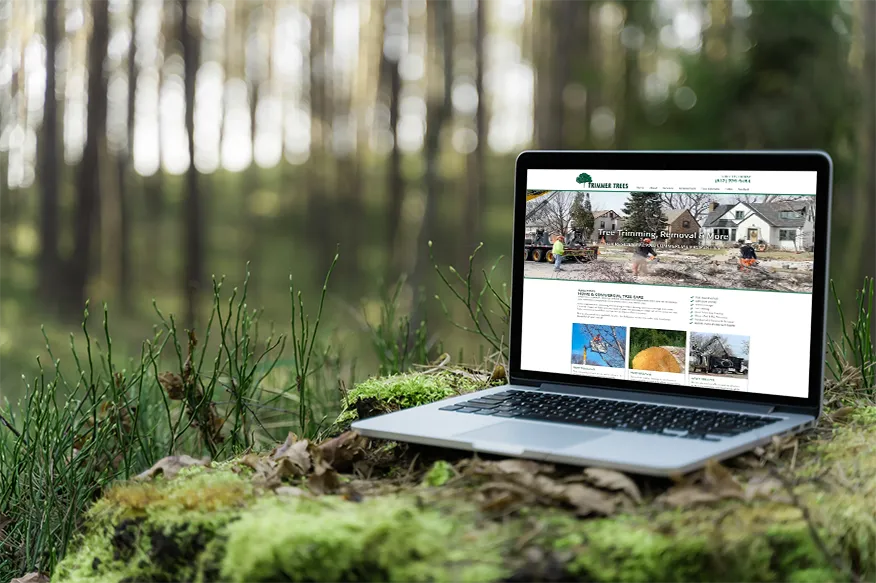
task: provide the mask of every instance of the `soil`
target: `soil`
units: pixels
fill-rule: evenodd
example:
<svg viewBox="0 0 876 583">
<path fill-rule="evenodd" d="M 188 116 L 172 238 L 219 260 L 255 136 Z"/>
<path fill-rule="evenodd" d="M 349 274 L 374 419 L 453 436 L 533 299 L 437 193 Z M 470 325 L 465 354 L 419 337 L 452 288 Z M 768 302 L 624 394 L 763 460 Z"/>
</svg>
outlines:
<svg viewBox="0 0 876 583">
<path fill-rule="evenodd" d="M 812 264 L 811 260 L 762 259 L 757 266 L 741 271 L 737 268 L 738 249 L 728 249 L 726 253 L 704 254 L 694 254 L 678 250 L 658 251 L 658 258 L 648 263 L 638 276 L 632 274 L 631 253 L 624 248 L 600 247 L 600 253 L 597 261 L 585 263 L 572 260 L 565 261 L 561 272 L 555 272 L 553 264 L 525 261 L 524 276 L 535 278 L 660 285 L 695 286 L 709 288 L 755 289 L 773 291 L 812 292 Z"/>
</svg>

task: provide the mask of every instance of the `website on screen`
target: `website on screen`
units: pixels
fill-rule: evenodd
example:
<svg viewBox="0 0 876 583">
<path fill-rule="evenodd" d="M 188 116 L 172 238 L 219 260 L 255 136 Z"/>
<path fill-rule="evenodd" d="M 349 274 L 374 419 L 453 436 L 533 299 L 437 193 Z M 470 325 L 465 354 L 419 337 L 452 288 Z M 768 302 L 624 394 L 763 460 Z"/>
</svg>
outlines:
<svg viewBox="0 0 876 583">
<path fill-rule="evenodd" d="M 521 368 L 525 370 L 621 379 L 806 398 L 808 386 L 814 247 L 816 172 L 595 170 L 529 170 L 527 176 L 525 254 L 521 259 L 524 263 Z"/>
</svg>

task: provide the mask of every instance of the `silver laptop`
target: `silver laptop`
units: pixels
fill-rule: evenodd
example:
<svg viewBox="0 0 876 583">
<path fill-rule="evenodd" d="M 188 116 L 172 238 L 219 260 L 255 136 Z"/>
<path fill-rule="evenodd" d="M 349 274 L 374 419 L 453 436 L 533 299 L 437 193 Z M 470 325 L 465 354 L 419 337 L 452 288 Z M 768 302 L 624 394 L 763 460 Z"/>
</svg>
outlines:
<svg viewBox="0 0 876 583">
<path fill-rule="evenodd" d="M 757 152 L 581 152 L 529 151 L 517 158 L 514 200 L 512 301 L 509 342 L 509 384 L 353 423 L 353 428 L 367 436 L 570 464 L 605 467 L 651 475 L 679 474 L 745 451 L 776 436 L 797 432 L 815 423 L 822 407 L 832 161 L 819 151 Z"/>
</svg>

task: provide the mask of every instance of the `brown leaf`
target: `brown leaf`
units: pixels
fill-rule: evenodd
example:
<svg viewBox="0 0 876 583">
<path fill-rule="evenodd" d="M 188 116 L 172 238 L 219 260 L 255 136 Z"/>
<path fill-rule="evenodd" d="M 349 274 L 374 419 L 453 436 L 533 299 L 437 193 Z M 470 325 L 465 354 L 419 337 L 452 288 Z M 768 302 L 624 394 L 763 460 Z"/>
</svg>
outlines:
<svg viewBox="0 0 876 583">
<path fill-rule="evenodd" d="M 351 468 L 354 462 L 365 456 L 368 439 L 353 431 L 348 431 L 319 445 L 319 450 L 323 459 L 330 464 L 336 471 L 343 472 Z"/>
<path fill-rule="evenodd" d="M 794 503 L 786 491 L 783 483 L 775 477 L 765 475 L 763 476 L 756 476 L 749 480 L 744 489 L 745 500 L 763 499 L 790 504 Z"/>
<path fill-rule="evenodd" d="M 48 575 L 44 573 L 38 572 L 31 572 L 19 578 L 12 579 L 9 583 L 49 583 L 50 579 Z"/>
<path fill-rule="evenodd" d="M 492 384 L 492 383 L 500 380 L 504 381 L 507 379 L 506 370 L 502 364 L 496 364 L 489 379 L 489 383 Z"/>
<path fill-rule="evenodd" d="M 834 422 L 844 420 L 852 413 L 857 409 L 853 407 L 846 406 L 839 409 L 835 411 L 829 415 L 829 419 Z"/>
<path fill-rule="evenodd" d="M 612 470 L 599 468 L 586 468 L 584 473 L 591 481 L 597 487 L 610 490 L 619 490 L 624 492 L 637 503 L 641 503 L 642 499 L 641 493 L 638 487 L 633 480 L 623 473 Z"/>
<path fill-rule="evenodd" d="M 741 498 L 745 495 L 742 487 L 729 470 L 718 462 L 710 459 L 705 466 L 704 475 L 704 483 L 712 491 L 723 498 Z"/>
<path fill-rule="evenodd" d="M 658 498 L 669 506 L 678 507 L 687 507 L 702 503 L 712 503 L 721 499 L 714 493 L 697 486 L 679 486 L 671 488 Z"/>
<path fill-rule="evenodd" d="M 302 476 L 308 473 L 312 467 L 311 455 L 309 448 L 310 444 L 308 440 L 304 440 L 296 441 L 297 437 L 291 431 L 285 442 L 275 450 L 270 458 L 283 466 L 287 476 Z"/>
<path fill-rule="evenodd" d="M 313 473 L 308 477 L 308 489 L 317 494 L 326 494 L 335 493 L 340 487 L 340 481 L 337 473 L 325 460 L 321 460 L 315 464 Z"/>
<path fill-rule="evenodd" d="M 610 515 L 614 513 L 616 506 L 615 499 L 610 495 L 600 490 L 581 484 L 570 484 L 563 487 L 562 497 L 570 505 L 575 508 L 576 512 L 579 516 L 585 516 L 593 514 Z"/>
<path fill-rule="evenodd" d="M 553 471 L 554 467 L 548 464 L 543 464 L 534 461 L 521 459 L 505 459 L 492 464 L 500 473 L 511 474 L 526 474 L 549 473 Z"/>
<path fill-rule="evenodd" d="M 150 468 L 137 476 L 136 479 L 146 479 L 153 478 L 159 474 L 163 474 L 168 479 L 175 477 L 183 468 L 195 466 L 209 467 L 212 461 L 208 458 L 198 459 L 187 455 L 182 455 L 178 456 L 170 456 L 163 458 L 157 462 Z"/>
<path fill-rule="evenodd" d="M 715 460 L 709 460 L 703 470 L 690 476 L 671 488 L 657 499 L 670 506 L 685 507 L 703 503 L 710 503 L 725 499 L 744 499 L 745 493 L 743 488 L 728 469 Z"/>
<path fill-rule="evenodd" d="M 167 371 L 158 375 L 158 382 L 167 393 L 169 398 L 173 400 L 181 400 L 184 395 L 184 385 L 182 377 L 176 373 Z"/>
</svg>

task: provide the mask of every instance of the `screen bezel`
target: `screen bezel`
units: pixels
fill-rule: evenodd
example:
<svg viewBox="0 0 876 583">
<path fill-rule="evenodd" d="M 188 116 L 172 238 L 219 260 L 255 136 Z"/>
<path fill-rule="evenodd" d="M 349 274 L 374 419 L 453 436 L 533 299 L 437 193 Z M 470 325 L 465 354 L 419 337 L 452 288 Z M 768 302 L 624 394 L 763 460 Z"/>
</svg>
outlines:
<svg viewBox="0 0 876 583">
<path fill-rule="evenodd" d="M 574 386 L 629 391 L 801 408 L 818 415 L 821 410 L 825 353 L 826 303 L 829 248 L 830 205 L 833 161 L 822 151 L 743 152 L 689 152 L 600 151 L 586 152 L 562 151 L 524 151 L 516 160 L 515 181 L 509 374 L 512 383 L 528 384 L 555 383 Z M 804 398 L 673 385 L 526 370 L 519 368 L 522 339 L 521 320 L 523 298 L 524 262 L 519 260 L 524 250 L 526 177 L 529 169 L 582 170 L 705 170 L 728 171 L 817 171 L 816 218 L 814 229 L 815 254 L 814 258 L 808 396 Z"/>
</svg>

